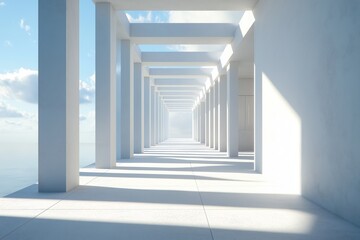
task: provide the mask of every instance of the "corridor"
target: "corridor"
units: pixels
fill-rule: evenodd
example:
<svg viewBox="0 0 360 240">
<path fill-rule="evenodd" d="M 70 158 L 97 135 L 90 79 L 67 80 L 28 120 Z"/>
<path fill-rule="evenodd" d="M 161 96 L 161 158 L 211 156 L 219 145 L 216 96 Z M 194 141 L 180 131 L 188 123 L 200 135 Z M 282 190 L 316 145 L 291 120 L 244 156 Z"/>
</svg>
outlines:
<svg viewBox="0 0 360 240">
<path fill-rule="evenodd" d="M 279 183 L 274 183 L 253 171 L 253 153 L 239 153 L 239 158 L 227 158 L 225 154 L 208 148 L 190 139 L 170 139 L 160 144 L 145 150 L 144 154 L 135 155 L 133 159 L 119 161 L 114 169 L 95 169 L 93 165 L 81 170 L 80 185 L 75 190 L 65 193 L 38 193 L 37 184 L 0 199 L 0 239 L 32 239 L 36 240 L 49 239 L 69 240 L 74 239 L 175 240 L 188 240 L 267 239 L 314 239 L 319 240 L 360 239 L 360 229 L 313 204 L 300 196 L 287 194 Z"/>
</svg>

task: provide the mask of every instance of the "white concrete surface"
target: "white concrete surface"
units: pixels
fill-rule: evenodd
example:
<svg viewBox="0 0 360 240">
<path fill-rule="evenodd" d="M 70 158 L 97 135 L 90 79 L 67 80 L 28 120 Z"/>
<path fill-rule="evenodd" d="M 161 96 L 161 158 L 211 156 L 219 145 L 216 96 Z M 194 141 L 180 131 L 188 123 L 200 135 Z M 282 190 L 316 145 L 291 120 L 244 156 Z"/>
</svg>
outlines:
<svg viewBox="0 0 360 240">
<path fill-rule="evenodd" d="M 78 172 L 79 164 L 79 57 L 79 1 L 62 0 L 55 3 L 46 1 L 39 1 L 39 40 L 42 44 L 39 47 L 39 128 L 38 136 L 39 140 L 39 191 L 43 192 L 54 191 L 67 191 L 77 186 L 79 182 L 79 176 Z M 72 28 L 65 28 L 68 21 L 72 22 Z"/>
<path fill-rule="evenodd" d="M 257 141 L 256 156 L 261 157 L 263 173 L 277 176 L 280 181 L 287 181 L 291 190 L 300 191 L 307 198 L 360 226 L 360 208 L 358 203 L 360 198 L 359 183 L 360 130 L 359 126 L 360 118 L 359 96 L 360 83 L 359 79 L 360 73 L 360 34 L 358 30 L 360 25 L 360 1 L 340 1 L 334 0 L 314 2 L 306 1 L 276 1 L 259 1 L 255 11 L 256 24 L 255 28 L 256 108 L 262 109 L 262 115 L 256 115 L 256 135 Z"/>
<path fill-rule="evenodd" d="M 117 80 L 117 84 L 121 84 L 120 90 L 117 94 L 118 99 L 117 104 L 121 106 L 117 108 L 117 141 L 121 140 L 117 145 L 117 159 L 128 159 L 133 157 L 134 151 L 134 66 L 132 48 L 132 43 L 128 40 L 119 40 L 120 54 L 120 59 L 118 59 L 120 66 L 121 71 L 120 76 Z"/>
<path fill-rule="evenodd" d="M 180 2 L 176 1 L 160 0 L 154 0 L 150 2 L 146 0 L 139 0 L 135 1 L 131 0 L 109 0 L 118 10 L 132 10 L 136 11 L 143 10 L 162 10 L 166 11 L 170 10 L 179 11 L 212 11 L 216 10 L 217 11 L 221 10 L 230 11 L 240 11 L 253 9 L 257 2 L 257 0 L 228 0 L 225 2 L 218 3 L 220 2 L 217 0 L 197 0 L 196 2 L 189 0 L 184 0 Z M 102 2 L 105 0 L 94 0 L 94 2 Z"/>
<path fill-rule="evenodd" d="M 355 240 L 360 239 L 360 229 L 350 224 L 299 196 L 287 194 L 281 186 L 269 181 L 263 176 L 252 171 L 253 161 L 253 154 L 243 154 L 236 159 L 226 158 L 226 154 L 211 150 L 191 140 L 183 139 L 171 139 L 159 145 L 145 150 L 144 154 L 136 155 L 130 160 L 123 160 L 113 169 L 96 169 L 92 167 L 81 169 L 80 186 L 69 193 L 38 193 L 36 184 L 0 199 L 0 239 L 5 240 L 21 239 L 34 240 L 112 239 L 137 240 L 199 239 L 210 240 L 246 239 L 271 240 L 285 239 L 334 240 L 342 239 Z"/>
<path fill-rule="evenodd" d="M 236 157 L 238 154 L 238 147 L 239 136 L 238 128 L 239 130 L 238 119 L 238 110 L 239 112 L 238 106 L 239 72 L 239 62 L 235 62 L 231 61 L 228 66 L 227 77 L 227 153 L 229 157 Z"/>
<path fill-rule="evenodd" d="M 117 80 L 120 74 L 116 72 L 117 58 L 120 49 L 117 46 L 116 35 L 115 12 L 110 3 L 97 3 L 96 6 L 96 110 L 96 167 L 101 168 L 110 168 L 115 166 L 116 162 L 116 137 L 118 128 L 115 122 L 119 119 L 117 107 L 119 107 L 116 103 Z"/>
<path fill-rule="evenodd" d="M 219 151 L 222 152 L 226 152 L 227 150 L 227 98 L 227 76 L 226 74 L 224 75 L 220 75 L 218 89 L 218 99 L 219 103 L 218 116 L 218 122 L 219 126 L 218 131 L 218 139 Z"/>
<path fill-rule="evenodd" d="M 155 103 L 156 101 L 155 86 L 152 85 L 151 88 L 151 104 L 150 102 L 151 108 L 151 146 L 154 146 L 156 143 L 156 129 L 155 131 L 156 125 L 156 114 L 155 116 L 156 108 L 156 104 Z"/>
<path fill-rule="evenodd" d="M 142 70 L 142 64 L 140 63 L 134 63 L 134 153 L 142 153 L 144 149 L 144 80 Z"/>
<path fill-rule="evenodd" d="M 152 125 L 151 120 L 152 122 L 151 115 L 151 89 L 150 78 L 148 77 L 144 77 L 144 97 L 143 101 L 144 107 L 144 148 L 149 148 L 151 145 L 151 131 Z"/>
<path fill-rule="evenodd" d="M 214 148 L 214 112 L 214 88 L 212 85 L 209 90 L 209 113 L 208 111 L 209 117 L 209 146 L 210 148 Z"/>
<path fill-rule="evenodd" d="M 213 89 L 214 104 L 213 113 L 213 133 L 214 149 L 217 150 L 219 149 L 218 142 L 218 108 L 219 110 L 218 101 L 218 80 L 217 78 L 214 82 Z"/>
</svg>

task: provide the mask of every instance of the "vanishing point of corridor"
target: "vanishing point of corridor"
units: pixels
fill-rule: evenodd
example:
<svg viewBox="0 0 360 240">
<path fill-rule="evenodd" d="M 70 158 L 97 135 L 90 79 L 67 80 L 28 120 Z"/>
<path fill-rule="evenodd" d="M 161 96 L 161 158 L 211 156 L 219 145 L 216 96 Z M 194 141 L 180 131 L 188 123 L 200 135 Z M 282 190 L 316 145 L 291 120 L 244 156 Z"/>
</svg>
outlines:
<svg viewBox="0 0 360 240">
<path fill-rule="evenodd" d="M 227 158 L 224 153 L 219 153 L 191 140 L 183 139 L 171 139 L 147 150 L 144 154 L 136 155 L 134 159 L 118 162 L 116 168 L 103 170 L 92 167 L 81 169 L 80 186 L 73 191 L 65 193 L 38 193 L 37 184 L 0 199 L 0 240 L 37 239 L 69 240 L 73 239 L 176 240 L 193 240 L 262 239 L 266 240 L 291 239 L 314 239 L 319 240 L 360 239 L 359 229 L 297 195 L 287 194 L 279 183 L 274 183 L 253 171 L 253 155 L 249 153 L 240 153 L 238 158 Z"/>
</svg>

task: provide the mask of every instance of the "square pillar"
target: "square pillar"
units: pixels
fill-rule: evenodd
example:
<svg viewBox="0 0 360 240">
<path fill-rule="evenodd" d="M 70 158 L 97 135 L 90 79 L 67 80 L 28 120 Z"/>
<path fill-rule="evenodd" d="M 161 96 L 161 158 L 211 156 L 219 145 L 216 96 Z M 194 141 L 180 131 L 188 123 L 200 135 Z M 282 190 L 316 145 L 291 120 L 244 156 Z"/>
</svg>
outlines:
<svg viewBox="0 0 360 240">
<path fill-rule="evenodd" d="M 208 140 L 210 140 L 209 135 L 209 92 L 206 92 L 205 97 L 205 120 L 204 118 L 205 122 L 205 146 L 209 146 L 210 141 Z"/>
<path fill-rule="evenodd" d="M 118 46 L 120 49 L 120 58 L 117 60 L 120 65 L 120 73 L 117 82 L 118 86 L 117 91 L 117 102 L 118 106 L 116 111 L 117 115 L 117 159 L 129 159 L 133 157 L 134 149 L 134 67 L 132 54 L 131 47 L 131 42 L 128 40 L 118 40 Z"/>
<path fill-rule="evenodd" d="M 216 150 L 220 149 L 218 147 L 218 79 L 216 79 L 214 83 L 213 89 L 214 101 L 213 121 L 214 129 L 214 149 Z"/>
<path fill-rule="evenodd" d="M 111 4 L 109 3 L 96 3 L 96 168 L 110 168 L 115 167 L 116 163 L 116 92 L 116 55 L 117 51 L 116 44 L 116 14 Z"/>
<path fill-rule="evenodd" d="M 210 86 L 209 97 L 209 144 L 210 148 L 214 148 L 214 116 L 213 118 L 214 112 L 214 90 L 213 85 L 211 88 Z"/>
<path fill-rule="evenodd" d="M 227 75 L 221 75 L 218 84 L 218 143 L 219 151 L 222 152 L 226 152 L 227 150 Z"/>
<path fill-rule="evenodd" d="M 151 114 L 151 144 L 152 146 L 156 145 L 156 97 L 155 86 L 151 86 L 151 104 L 150 102 L 151 108 L 150 107 Z"/>
<path fill-rule="evenodd" d="M 39 102 L 38 106 L 39 112 L 39 130 L 38 134 L 39 152 L 39 180 L 39 192 L 64 192 L 70 190 L 79 185 L 79 66 L 79 0 L 61 0 L 55 1 L 43 0 L 39 0 Z"/>
<path fill-rule="evenodd" d="M 144 77 L 144 97 L 143 101 L 144 109 L 144 148 L 149 148 L 151 145 L 151 93 L 150 78 L 148 77 Z"/>
<path fill-rule="evenodd" d="M 159 125 L 158 123 L 159 119 L 158 121 L 159 112 L 158 114 L 159 110 L 159 93 L 157 92 L 155 92 L 155 100 L 154 104 L 155 103 L 154 107 L 155 109 L 154 114 L 155 118 L 154 122 L 155 120 L 155 126 L 154 128 L 155 132 L 155 136 L 154 134 L 155 140 L 154 145 L 157 145 L 158 143 L 158 127 Z"/>
<path fill-rule="evenodd" d="M 142 73 L 142 64 L 140 63 L 134 63 L 134 153 L 143 153 L 144 147 L 144 83 Z"/>
<path fill-rule="evenodd" d="M 206 123 L 205 118 L 206 120 L 205 107 L 205 101 L 201 101 L 200 106 L 201 117 L 200 118 L 200 126 L 201 128 L 200 133 L 201 131 L 200 138 L 200 143 L 205 144 L 205 136 L 206 132 L 205 127 Z"/>
<path fill-rule="evenodd" d="M 239 128 L 238 123 L 238 106 L 239 84 L 239 62 L 233 62 L 229 63 L 227 75 L 227 153 L 228 157 L 238 157 Z"/>
<path fill-rule="evenodd" d="M 197 117 L 198 115 L 197 122 L 197 128 L 198 134 L 197 132 L 198 137 L 197 141 L 200 142 L 201 142 L 201 102 L 199 102 L 197 106 Z"/>
</svg>

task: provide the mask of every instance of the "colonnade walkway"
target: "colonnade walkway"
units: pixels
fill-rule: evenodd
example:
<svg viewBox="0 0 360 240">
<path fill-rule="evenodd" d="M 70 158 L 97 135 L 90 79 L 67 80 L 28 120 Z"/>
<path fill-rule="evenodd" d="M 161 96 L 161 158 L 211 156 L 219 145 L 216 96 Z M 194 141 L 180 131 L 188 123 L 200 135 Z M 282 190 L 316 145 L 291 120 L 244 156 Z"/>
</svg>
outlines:
<svg viewBox="0 0 360 240">
<path fill-rule="evenodd" d="M 81 169 L 80 186 L 69 193 L 38 193 L 36 184 L 0 199 L 0 239 L 68 240 L 77 239 L 171 240 L 193 240 L 262 239 L 266 240 L 277 239 L 335 239 L 360 239 L 360 229 L 337 217 L 297 195 L 286 194 L 278 184 L 274 183 L 253 171 L 253 155 L 249 153 L 240 153 L 237 159 L 226 158 L 225 154 L 210 149 L 191 140 L 172 139 L 146 150 L 144 154 L 137 155 L 132 159 L 119 162 L 116 168 L 103 170 L 90 167 Z"/>
</svg>

